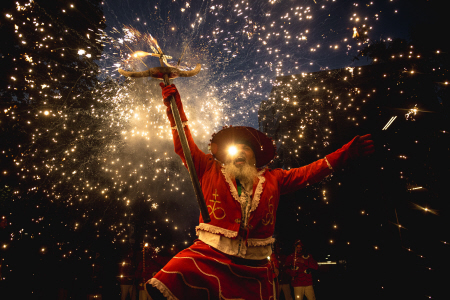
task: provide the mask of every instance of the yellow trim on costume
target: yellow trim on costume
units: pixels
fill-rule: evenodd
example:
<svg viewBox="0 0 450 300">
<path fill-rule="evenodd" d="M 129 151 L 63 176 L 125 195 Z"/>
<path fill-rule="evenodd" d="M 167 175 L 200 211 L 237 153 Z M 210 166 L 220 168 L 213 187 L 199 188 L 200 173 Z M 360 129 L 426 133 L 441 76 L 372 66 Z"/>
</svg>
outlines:
<svg viewBox="0 0 450 300">
<path fill-rule="evenodd" d="M 269 213 L 266 214 L 266 217 L 261 220 L 263 225 L 267 226 L 268 224 L 273 225 L 274 221 L 274 207 L 272 203 L 271 205 L 271 201 L 273 197 L 272 195 L 269 199 L 268 203 L 268 207 Z"/>
</svg>

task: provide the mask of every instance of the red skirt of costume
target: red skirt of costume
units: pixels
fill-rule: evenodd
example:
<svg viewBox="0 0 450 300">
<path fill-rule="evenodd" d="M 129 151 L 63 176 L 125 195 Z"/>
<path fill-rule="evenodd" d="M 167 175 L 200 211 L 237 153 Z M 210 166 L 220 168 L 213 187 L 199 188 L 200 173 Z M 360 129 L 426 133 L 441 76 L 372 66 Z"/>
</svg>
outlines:
<svg viewBox="0 0 450 300">
<path fill-rule="evenodd" d="M 224 299 L 267 300 L 273 299 L 273 279 L 272 270 L 268 260 L 260 260 L 256 261 L 240 259 L 223 253 L 213 248 L 201 241 L 197 240 L 193 245 L 174 256 L 153 278 L 148 281 L 151 285 L 159 289 L 164 296 L 169 300 L 184 299 L 200 299 L 220 300 Z"/>
</svg>

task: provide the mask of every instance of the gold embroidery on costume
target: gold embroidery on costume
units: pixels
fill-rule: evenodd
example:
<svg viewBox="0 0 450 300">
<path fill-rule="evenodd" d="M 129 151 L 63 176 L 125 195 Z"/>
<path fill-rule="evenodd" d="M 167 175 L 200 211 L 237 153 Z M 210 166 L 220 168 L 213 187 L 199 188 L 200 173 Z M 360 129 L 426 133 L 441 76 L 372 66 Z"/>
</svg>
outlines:
<svg viewBox="0 0 450 300">
<path fill-rule="evenodd" d="M 269 203 L 268 206 L 269 213 L 266 214 L 265 218 L 262 219 L 263 226 L 264 225 L 273 225 L 274 221 L 274 207 L 272 203 L 271 205 L 271 201 L 273 197 L 274 196 L 271 196 L 268 202 Z"/>
<path fill-rule="evenodd" d="M 209 200 L 207 201 L 213 202 L 213 206 L 209 205 L 207 207 L 211 209 L 211 212 L 208 214 L 211 215 L 212 214 L 217 220 L 221 220 L 222 219 L 227 215 L 222 207 L 216 207 L 216 203 L 221 203 L 221 201 L 218 201 L 217 198 L 218 194 L 217 193 L 217 189 L 215 189 L 215 193 L 213 195 L 215 199 L 213 200 Z M 223 216 L 219 217 L 216 215 L 216 211 L 219 210 L 220 210 L 223 212 Z"/>
</svg>

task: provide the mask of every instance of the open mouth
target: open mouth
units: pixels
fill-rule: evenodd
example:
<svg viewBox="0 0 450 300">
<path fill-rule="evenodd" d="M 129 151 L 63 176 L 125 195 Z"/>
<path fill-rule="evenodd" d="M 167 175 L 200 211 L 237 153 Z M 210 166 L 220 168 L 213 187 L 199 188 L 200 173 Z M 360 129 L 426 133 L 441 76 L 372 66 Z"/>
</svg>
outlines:
<svg viewBox="0 0 450 300">
<path fill-rule="evenodd" d="M 246 161 L 244 157 L 237 157 L 236 159 L 235 157 L 234 163 L 241 164 L 241 163 L 245 163 Z"/>
</svg>

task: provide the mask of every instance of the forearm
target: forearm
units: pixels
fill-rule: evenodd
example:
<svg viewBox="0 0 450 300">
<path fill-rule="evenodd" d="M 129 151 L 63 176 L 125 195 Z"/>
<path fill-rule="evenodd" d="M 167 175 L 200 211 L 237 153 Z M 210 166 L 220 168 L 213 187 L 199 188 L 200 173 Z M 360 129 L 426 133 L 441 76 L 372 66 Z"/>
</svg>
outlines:
<svg viewBox="0 0 450 300">
<path fill-rule="evenodd" d="M 326 157 L 329 163 L 334 170 L 341 169 L 351 161 L 361 157 L 369 155 L 374 152 L 374 143 L 371 139 L 371 135 L 369 134 L 362 136 L 357 136 L 348 143 L 339 149 L 327 155 Z"/>
<path fill-rule="evenodd" d="M 288 171 L 283 171 L 281 186 L 283 187 L 282 194 L 289 193 L 293 192 L 299 189 L 315 183 L 319 182 L 328 176 L 332 173 L 332 169 L 330 165 L 325 158 L 316 161 L 308 165 L 299 168 L 295 168 Z"/>
<path fill-rule="evenodd" d="M 188 126 L 183 127 L 191 154 L 195 170 L 199 179 L 202 177 L 206 169 L 208 169 L 214 161 L 211 155 L 207 155 L 202 151 L 198 148 L 194 141 Z M 181 157 L 182 161 L 186 168 L 188 168 L 178 132 L 175 128 L 172 130 L 175 152 Z"/>
<path fill-rule="evenodd" d="M 186 165 L 186 161 L 185 157 L 179 134 L 177 129 L 172 129 L 172 131 L 174 146 L 175 151 L 180 157 L 185 165 Z M 195 152 L 199 151 L 197 146 L 194 141 L 191 134 L 189 127 L 187 125 L 183 127 L 183 129 L 187 139 L 189 148 L 193 157 Z"/>
<path fill-rule="evenodd" d="M 310 256 L 307 260 L 306 258 L 304 263 L 306 267 L 312 269 L 316 270 L 318 269 L 318 265 L 316 261 L 311 257 Z"/>
</svg>

